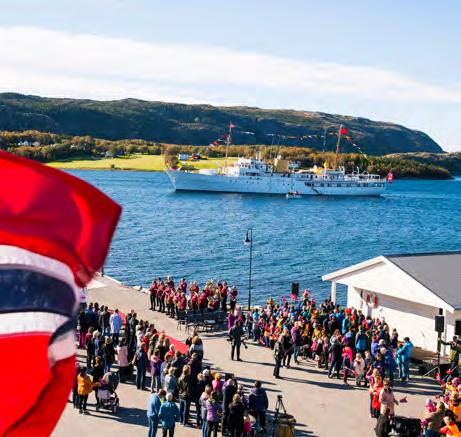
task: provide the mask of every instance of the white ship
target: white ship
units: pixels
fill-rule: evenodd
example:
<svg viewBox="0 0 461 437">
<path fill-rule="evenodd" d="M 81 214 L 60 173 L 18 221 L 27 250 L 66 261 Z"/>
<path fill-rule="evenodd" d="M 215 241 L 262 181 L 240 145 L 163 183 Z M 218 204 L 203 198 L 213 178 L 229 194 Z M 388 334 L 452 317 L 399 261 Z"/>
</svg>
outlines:
<svg viewBox="0 0 461 437">
<path fill-rule="evenodd" d="M 210 169 L 197 172 L 170 169 L 166 170 L 175 190 L 188 191 L 203 191 L 237 193 L 279 194 L 284 195 L 295 192 L 301 196 L 312 195 L 378 196 L 383 194 L 386 188 L 386 179 L 374 174 L 355 172 L 347 175 L 344 168 L 330 169 L 327 165 L 306 170 L 291 171 L 288 161 L 276 159 L 273 164 L 263 162 L 259 155 L 256 159 L 250 158 L 240 158 L 234 163 L 219 170 Z M 339 133 L 337 152 L 339 147 L 340 135 Z"/>
</svg>

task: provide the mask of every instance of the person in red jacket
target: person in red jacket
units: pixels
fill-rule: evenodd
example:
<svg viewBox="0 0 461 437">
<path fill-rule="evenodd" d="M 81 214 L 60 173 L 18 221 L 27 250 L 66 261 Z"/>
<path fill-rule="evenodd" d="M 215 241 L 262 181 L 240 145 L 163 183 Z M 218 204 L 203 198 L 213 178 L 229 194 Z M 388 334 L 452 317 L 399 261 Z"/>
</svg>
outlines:
<svg viewBox="0 0 461 437">
<path fill-rule="evenodd" d="M 158 286 L 157 291 L 157 295 L 159 307 L 159 312 L 165 312 L 165 292 L 166 288 L 164 283 L 162 282 L 164 281 L 160 281 L 160 283 Z"/>
<path fill-rule="evenodd" d="M 200 310 L 202 310 L 206 309 L 208 301 L 207 300 L 207 295 L 205 291 L 202 291 L 200 295 L 198 300 L 199 302 L 199 306 Z"/>
<path fill-rule="evenodd" d="M 185 311 L 187 307 L 187 301 L 186 296 L 184 292 L 182 292 L 179 297 L 178 304 L 178 310 L 181 311 Z"/>
<path fill-rule="evenodd" d="M 221 297 L 221 303 L 222 311 L 226 312 L 227 310 L 227 301 L 229 288 L 228 287 L 227 282 L 223 282 L 222 287 L 220 291 Z"/>
<path fill-rule="evenodd" d="M 190 293 L 192 294 L 194 292 L 198 294 L 199 290 L 199 287 L 197 282 L 195 281 L 193 281 L 190 287 Z"/>
<path fill-rule="evenodd" d="M 187 291 L 187 284 L 184 277 L 183 277 L 180 282 L 178 286 L 178 288 L 179 288 L 181 292 L 186 293 Z"/>
<path fill-rule="evenodd" d="M 198 309 L 199 305 L 199 297 L 196 291 L 191 291 L 190 303 L 190 307 L 195 310 Z"/>
<path fill-rule="evenodd" d="M 158 287 L 157 282 L 156 280 L 153 280 L 151 284 L 149 289 L 150 297 L 150 310 L 154 310 L 155 312 L 156 307 L 157 295 L 157 291 Z"/>
</svg>

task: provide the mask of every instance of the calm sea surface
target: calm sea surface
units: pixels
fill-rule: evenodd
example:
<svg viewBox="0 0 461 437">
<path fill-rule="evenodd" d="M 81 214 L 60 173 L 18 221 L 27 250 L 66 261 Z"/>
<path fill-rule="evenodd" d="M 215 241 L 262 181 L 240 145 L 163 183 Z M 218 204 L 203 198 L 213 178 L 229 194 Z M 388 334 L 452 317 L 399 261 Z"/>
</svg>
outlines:
<svg viewBox="0 0 461 437">
<path fill-rule="evenodd" d="M 383 198 L 350 198 L 308 197 L 288 200 L 283 197 L 273 196 L 208 193 L 185 193 L 173 191 L 165 173 L 93 171 L 71 171 L 71 173 L 97 186 L 123 206 L 123 213 L 106 265 L 106 273 L 129 284 L 148 284 L 153 277 L 171 275 L 176 278 L 184 276 L 189 280 L 197 280 L 202 284 L 209 278 L 225 280 L 238 286 L 242 298 L 246 298 L 248 290 L 249 247 L 243 244 L 247 228 L 253 227 L 253 302 L 261 303 L 271 296 L 287 295 L 291 282 L 299 282 L 302 289 L 308 287 L 318 299 L 329 295 L 329 284 L 321 281 L 321 275 L 379 255 L 414 252 L 461 250 L 461 179 L 450 181 L 396 181 Z M 338 297 L 344 301 L 344 293 Z"/>
</svg>

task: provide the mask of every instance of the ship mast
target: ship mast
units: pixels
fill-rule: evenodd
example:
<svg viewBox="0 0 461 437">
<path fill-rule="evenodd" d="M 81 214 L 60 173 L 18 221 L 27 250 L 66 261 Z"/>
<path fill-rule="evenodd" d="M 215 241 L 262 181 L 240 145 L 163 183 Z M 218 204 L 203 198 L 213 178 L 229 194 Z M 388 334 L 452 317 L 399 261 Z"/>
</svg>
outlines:
<svg viewBox="0 0 461 437">
<path fill-rule="evenodd" d="M 226 141 L 226 145 L 225 160 L 225 168 L 227 168 L 228 150 L 231 140 L 232 128 L 235 126 L 231 123 L 233 122 L 230 122 Z"/>
<path fill-rule="evenodd" d="M 337 164 L 339 151 L 340 143 L 342 132 L 343 125 L 341 124 L 340 124 L 338 132 L 338 137 L 336 149 L 334 161 L 334 165 L 333 169 L 336 170 L 337 170 Z"/>
</svg>

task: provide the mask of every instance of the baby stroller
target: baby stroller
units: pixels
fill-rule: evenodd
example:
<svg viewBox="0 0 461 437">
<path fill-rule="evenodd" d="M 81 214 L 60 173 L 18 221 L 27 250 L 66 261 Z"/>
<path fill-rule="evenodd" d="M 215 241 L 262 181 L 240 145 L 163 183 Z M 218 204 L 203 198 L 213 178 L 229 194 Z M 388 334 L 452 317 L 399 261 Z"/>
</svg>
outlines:
<svg viewBox="0 0 461 437">
<path fill-rule="evenodd" d="M 392 422 L 392 431 L 390 436 L 407 437 L 418 437 L 421 435 L 422 427 L 420 419 L 403 417 L 401 416 L 395 416 Z"/>
<path fill-rule="evenodd" d="M 100 387 L 98 388 L 97 395 L 100 404 L 96 407 L 96 411 L 103 409 L 108 410 L 115 414 L 119 405 L 119 398 L 116 392 L 119 382 L 119 377 L 118 372 L 107 372 L 100 380 Z"/>
</svg>

